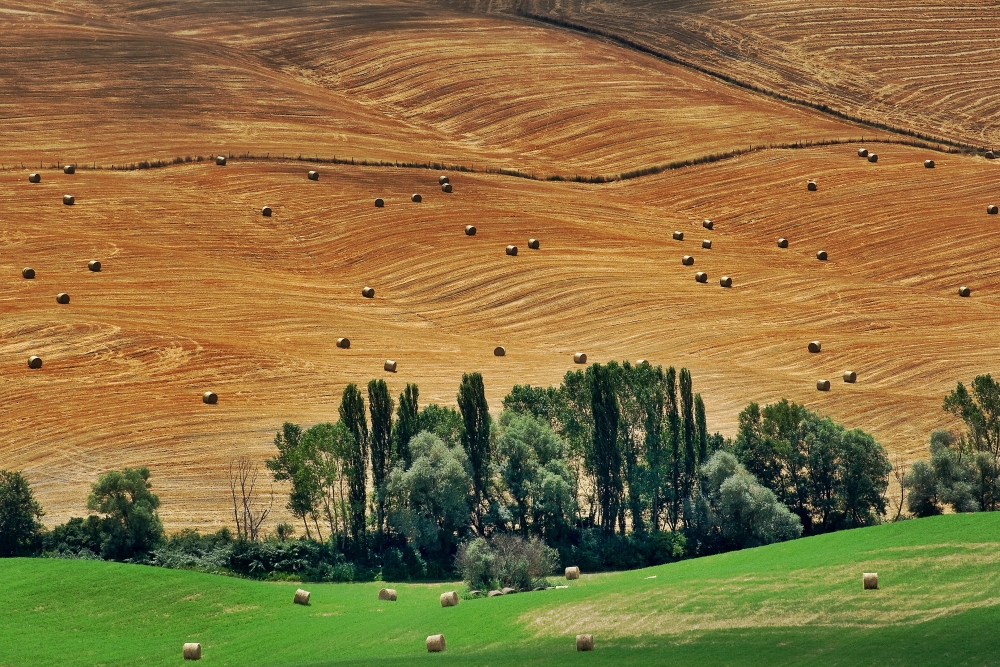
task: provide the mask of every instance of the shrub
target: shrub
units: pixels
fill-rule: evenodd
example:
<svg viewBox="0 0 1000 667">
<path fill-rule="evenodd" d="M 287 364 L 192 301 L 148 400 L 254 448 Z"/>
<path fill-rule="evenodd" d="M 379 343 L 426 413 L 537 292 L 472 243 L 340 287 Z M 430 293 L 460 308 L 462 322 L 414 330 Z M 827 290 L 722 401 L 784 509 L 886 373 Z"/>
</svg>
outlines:
<svg viewBox="0 0 1000 667">
<path fill-rule="evenodd" d="M 545 585 L 544 578 L 552 574 L 558 562 L 558 551 L 547 546 L 537 537 L 527 540 L 517 535 L 501 534 L 489 539 L 477 538 L 460 546 L 456 561 L 456 567 L 465 582 L 473 589 L 510 587 L 519 590 L 528 590 L 538 585 Z"/>
<path fill-rule="evenodd" d="M 27 556 L 36 553 L 40 545 L 42 526 L 39 520 L 44 514 L 40 504 L 34 499 L 30 485 L 20 472 L 0 470 L 0 557 Z"/>
</svg>

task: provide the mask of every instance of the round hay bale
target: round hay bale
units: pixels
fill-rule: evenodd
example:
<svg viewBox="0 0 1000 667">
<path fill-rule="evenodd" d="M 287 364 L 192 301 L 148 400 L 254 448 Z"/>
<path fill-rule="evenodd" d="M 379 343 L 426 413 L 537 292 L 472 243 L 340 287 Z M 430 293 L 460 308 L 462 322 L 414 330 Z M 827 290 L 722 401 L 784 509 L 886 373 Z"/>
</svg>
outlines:
<svg viewBox="0 0 1000 667">
<path fill-rule="evenodd" d="M 503 594 L 503 592 L 499 590 L 492 590 L 488 592 L 487 597 L 490 598 L 500 596 L 504 595 Z"/>
<path fill-rule="evenodd" d="M 576 651 L 592 651 L 594 648 L 594 640 L 592 634 L 580 634 L 576 636 Z"/>
<path fill-rule="evenodd" d="M 449 182 L 445 182 L 441 187 L 442 191 L 446 193 L 451 193 L 453 190 L 452 186 Z"/>
<path fill-rule="evenodd" d="M 90 260 L 88 263 L 88 269 L 92 272 L 100 272 L 102 268 L 102 263 L 98 260 Z"/>
<path fill-rule="evenodd" d="M 864 158 L 868 156 L 868 150 L 865 148 L 859 148 L 857 153 L 859 158 L 860 157 Z"/>
<path fill-rule="evenodd" d="M 707 219 L 703 220 L 703 227 L 708 230 L 713 230 L 714 228 L 714 222 L 711 220 Z"/>
<path fill-rule="evenodd" d="M 183 646 L 183 660 L 200 660 L 202 652 L 201 645 L 200 643 L 185 643 Z"/>
<path fill-rule="evenodd" d="M 924 161 L 924 164 L 925 168 L 931 169 L 935 168 L 935 164 L 934 160 L 929 160 L 929 159 Z"/>
<path fill-rule="evenodd" d="M 226 166 L 227 162 L 227 160 L 226 156 L 220 155 L 215 157 L 215 161 L 216 165 L 221 166 Z"/>
<path fill-rule="evenodd" d="M 319 179 L 319 172 L 314 170 L 309 170 L 307 176 L 308 179 L 314 181 L 318 181 Z"/>
<path fill-rule="evenodd" d="M 857 373 L 851 370 L 843 372 L 843 381 L 846 383 L 852 383 L 850 384 L 856 383 L 857 379 Z"/>
<path fill-rule="evenodd" d="M 30 183 L 40 183 L 41 181 L 41 175 L 38 173 L 30 173 L 28 179 Z"/>
<path fill-rule="evenodd" d="M 998 213 L 998 207 L 992 204 L 987 206 L 987 213 L 993 215 L 997 215 Z"/>
<path fill-rule="evenodd" d="M 349 349 L 351 345 L 350 339 L 345 337 L 338 337 L 336 343 L 337 347 L 343 349 Z"/>
<path fill-rule="evenodd" d="M 697 272 L 695 275 L 696 282 L 703 283 L 707 283 L 708 277 L 705 272 Z"/>
<path fill-rule="evenodd" d="M 33 355 L 29 357 L 27 364 L 30 369 L 40 369 L 42 366 L 42 358 Z"/>
<path fill-rule="evenodd" d="M 732 279 L 728 276 L 722 276 L 720 279 L 720 286 L 724 288 L 731 288 L 732 284 Z"/>
<path fill-rule="evenodd" d="M 702 241 L 702 248 L 705 249 L 711 249 L 712 247 L 712 241 L 707 239 L 706 239 Z"/>
<path fill-rule="evenodd" d="M 384 363 L 384 371 L 394 373 L 397 371 L 397 362 L 393 360 L 386 360 Z"/>
<path fill-rule="evenodd" d="M 395 602 L 397 599 L 397 591 L 393 589 L 382 588 L 379 592 L 378 596 L 378 600 L 383 601 L 391 601 Z"/>
<path fill-rule="evenodd" d="M 960 297 L 967 297 L 971 296 L 971 289 L 966 286 L 961 286 L 958 291 Z"/>
<path fill-rule="evenodd" d="M 450 182 L 450 181 L 449 177 L 445 175 L 441 175 L 438 180 L 439 184 L 439 185 L 443 185 Z"/>
<path fill-rule="evenodd" d="M 468 236 L 475 236 L 477 232 L 477 228 L 473 225 L 466 225 L 465 230 L 465 234 Z"/>
<path fill-rule="evenodd" d="M 680 231 L 674 231 L 672 235 L 673 240 L 683 241 L 684 239 L 684 233 Z"/>
<path fill-rule="evenodd" d="M 580 575 L 580 567 L 576 566 L 565 567 L 565 578 L 568 580 L 575 580 L 579 579 Z"/>
<path fill-rule="evenodd" d="M 411 197 L 411 201 L 415 203 L 421 203 L 422 201 L 422 197 L 419 193 L 414 193 Z"/>
<path fill-rule="evenodd" d="M 830 391 L 830 384 L 829 380 L 824 380 L 817 381 L 817 390 L 822 391 Z"/>
<path fill-rule="evenodd" d="M 863 573 L 863 590 L 878 590 L 878 577 L 877 573 Z"/>
<path fill-rule="evenodd" d="M 368 299 L 374 298 L 375 294 L 375 290 L 369 286 L 365 286 L 362 290 L 361 293 L 364 298 L 370 298 Z"/>
<path fill-rule="evenodd" d="M 429 635 L 426 640 L 427 652 L 441 652 L 445 651 L 445 645 L 446 647 L 445 639 L 443 634 Z"/>
<path fill-rule="evenodd" d="M 822 348 L 820 341 L 813 341 L 808 344 L 807 348 L 810 353 L 820 353 Z"/>
<path fill-rule="evenodd" d="M 788 248 L 788 239 L 783 237 L 778 239 L 777 244 L 778 247 L 783 249 Z"/>
<path fill-rule="evenodd" d="M 385 204 L 385 203 L 383 198 L 377 198 L 374 200 L 374 204 L 376 208 L 383 208 Z"/>
<path fill-rule="evenodd" d="M 271 217 L 273 212 L 271 207 L 269 206 L 264 206 L 261 211 L 263 217 Z"/>
<path fill-rule="evenodd" d="M 517 246 L 512 245 L 508 245 L 506 248 L 506 254 L 510 256 L 515 256 L 518 254 L 518 250 Z"/>
<path fill-rule="evenodd" d="M 75 204 L 75 197 L 71 195 L 67 194 L 63 196 L 63 201 L 64 205 L 71 206 Z"/>
<path fill-rule="evenodd" d="M 302 589 L 297 589 L 294 594 L 293 603 L 300 605 L 308 605 L 311 595 L 311 593 Z"/>
<path fill-rule="evenodd" d="M 22 269 L 22 277 L 25 279 L 35 279 L 35 270 L 30 267 L 26 267 Z"/>
<path fill-rule="evenodd" d="M 58 304 L 66 305 L 70 303 L 70 296 L 66 293 L 60 293 L 56 295 L 56 300 Z"/>
<path fill-rule="evenodd" d="M 991 160 L 995 158 L 995 152 L 991 150 L 990 151 L 986 151 L 985 156 L 986 159 Z"/>
<path fill-rule="evenodd" d="M 73 165 L 66 165 L 63 169 L 64 174 L 70 175 L 75 174 L 75 166 Z"/>
<path fill-rule="evenodd" d="M 824 250 L 819 250 L 816 255 L 817 259 L 821 261 L 825 261 L 828 259 L 828 255 L 826 251 Z"/>
<path fill-rule="evenodd" d="M 576 352 L 573 357 L 574 363 L 581 364 L 587 364 L 587 354 L 582 352 Z"/>
<path fill-rule="evenodd" d="M 870 163 L 876 163 L 878 160 L 878 155 L 874 153 L 870 153 L 867 158 Z"/>
<path fill-rule="evenodd" d="M 503 587 L 502 591 L 504 595 L 514 594 L 518 592 L 517 589 L 509 587 Z"/>
<path fill-rule="evenodd" d="M 206 391 L 203 395 L 203 403 L 211 405 L 217 404 L 218 400 L 218 397 L 216 393 L 212 391 Z"/>
<path fill-rule="evenodd" d="M 494 356 L 499 357 L 504 357 L 506 353 L 505 347 L 501 346 L 497 346 L 494 350 Z"/>
<path fill-rule="evenodd" d="M 807 185 L 807 189 L 810 191 L 817 191 L 818 187 L 816 183 L 817 182 L 810 180 L 812 181 L 808 181 Z"/>
<path fill-rule="evenodd" d="M 644 366 L 649 366 L 650 364 L 649 360 L 643 359 L 638 359 L 635 363 L 636 368 L 637 367 Z"/>
<path fill-rule="evenodd" d="M 540 249 L 540 243 L 538 239 L 531 238 L 530 240 L 529 238 L 528 245 L 529 249 L 533 249 L 537 250 Z"/>
<path fill-rule="evenodd" d="M 686 255 L 682 257 L 682 265 L 686 266 L 690 266 L 694 264 L 694 260 L 693 256 L 687 255 Z"/>
<path fill-rule="evenodd" d="M 440 594 L 440 603 L 442 607 L 446 607 L 457 606 L 459 603 L 459 598 L 456 591 L 451 591 Z"/>
</svg>

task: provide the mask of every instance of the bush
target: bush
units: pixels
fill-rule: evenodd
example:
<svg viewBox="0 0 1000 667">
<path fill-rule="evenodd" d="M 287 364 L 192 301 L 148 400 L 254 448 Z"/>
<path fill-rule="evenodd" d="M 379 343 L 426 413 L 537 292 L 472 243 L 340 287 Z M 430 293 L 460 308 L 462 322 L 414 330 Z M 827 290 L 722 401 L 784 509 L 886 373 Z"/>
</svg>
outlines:
<svg viewBox="0 0 1000 667">
<path fill-rule="evenodd" d="M 547 546 L 537 537 L 527 540 L 519 536 L 501 534 L 489 539 L 477 538 L 460 546 L 456 560 L 456 569 L 471 589 L 503 588 L 508 587 L 524 591 L 545 583 L 544 578 L 552 574 L 558 562 L 558 551 Z"/>
<path fill-rule="evenodd" d="M 44 514 L 40 505 L 34 498 L 30 485 L 20 472 L 0 470 L 0 557 L 27 556 L 36 553 L 39 547 L 43 527 L 39 520 Z"/>
</svg>

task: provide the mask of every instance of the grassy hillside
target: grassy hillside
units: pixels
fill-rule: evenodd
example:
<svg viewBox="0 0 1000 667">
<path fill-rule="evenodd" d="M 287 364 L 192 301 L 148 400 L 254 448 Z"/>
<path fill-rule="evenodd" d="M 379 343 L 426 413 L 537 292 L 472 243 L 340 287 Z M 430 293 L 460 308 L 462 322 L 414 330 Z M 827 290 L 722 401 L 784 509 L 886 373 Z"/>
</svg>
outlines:
<svg viewBox="0 0 1000 667">
<path fill-rule="evenodd" d="M 407 664 L 418 661 L 469 665 L 655 664 L 712 665 L 986 665 L 995 659 L 1000 643 L 993 629 L 1000 620 L 1000 513 L 940 517 L 830 535 L 638 571 L 586 576 L 566 589 L 463 602 L 456 608 L 441 609 L 436 597 L 456 584 L 397 584 L 399 602 L 378 602 L 379 584 L 309 585 L 313 603 L 307 608 L 290 603 L 296 584 L 261 583 L 187 572 L 96 562 L 0 560 L 0 666 L 41 665 L 180 665 L 180 647 L 185 640 L 203 643 L 205 665 Z M 423 647 L 426 634 L 444 632 L 449 646 L 445 654 L 428 655 Z M 579 632 L 593 632 L 597 648 L 593 654 L 576 654 L 572 637 Z M 881 590 L 861 591 L 861 572 L 878 571 Z"/>
</svg>

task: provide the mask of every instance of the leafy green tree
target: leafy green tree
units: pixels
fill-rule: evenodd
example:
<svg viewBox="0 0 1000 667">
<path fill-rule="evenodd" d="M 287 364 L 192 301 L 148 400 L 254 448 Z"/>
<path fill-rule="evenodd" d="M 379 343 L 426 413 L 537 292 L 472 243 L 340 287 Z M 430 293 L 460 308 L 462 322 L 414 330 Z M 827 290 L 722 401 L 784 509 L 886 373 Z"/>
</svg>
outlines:
<svg viewBox="0 0 1000 667">
<path fill-rule="evenodd" d="M 969 470 L 970 492 L 979 506 L 986 511 L 995 511 L 1000 503 L 1000 386 L 989 374 L 975 376 L 970 393 L 960 381 L 954 392 L 944 399 L 943 409 L 964 421 L 966 432 L 956 447 L 960 460 L 964 454 L 969 460 L 965 463 Z M 970 505 L 957 496 L 946 503 L 955 506 Z"/>
<path fill-rule="evenodd" d="M 473 510 L 478 531 L 483 534 L 483 503 L 489 501 L 489 481 L 492 460 L 491 447 L 491 417 L 489 413 L 482 376 L 480 373 L 463 374 L 457 397 L 457 401 L 463 422 L 462 444 L 465 450 L 471 467 L 473 486 Z"/>
<path fill-rule="evenodd" d="M 351 504 L 348 471 L 356 448 L 353 434 L 341 421 L 334 423 L 322 423 L 312 426 L 302 435 L 299 447 L 299 455 L 303 457 L 301 477 L 308 476 L 310 485 L 330 529 L 330 534 L 337 537 L 341 551 L 346 549 L 351 519 L 350 512 Z M 314 521 L 319 539 L 323 540 L 318 521 Z"/>
<path fill-rule="evenodd" d="M 407 468 L 412 462 L 409 447 L 409 441 L 420 431 L 418 401 L 419 392 L 417 385 L 408 383 L 404 391 L 400 394 L 397 410 L 397 417 L 393 429 L 392 435 L 395 452 L 393 456 L 393 461 L 402 461 Z"/>
<path fill-rule="evenodd" d="M 303 522 L 307 538 L 312 538 L 308 520 L 312 519 L 318 535 L 322 539 L 318 523 L 318 510 L 321 498 L 320 481 L 312 462 L 314 457 L 309 446 L 302 448 L 302 429 L 297 425 L 287 421 L 275 436 L 274 443 L 279 455 L 265 461 L 265 465 L 271 471 L 274 480 L 290 482 L 291 488 L 287 508 L 293 517 Z"/>
<path fill-rule="evenodd" d="M 644 492 L 647 473 L 644 454 L 645 434 L 645 411 L 642 400 L 642 395 L 647 392 L 649 384 L 654 381 L 655 374 L 651 366 L 645 364 L 633 366 L 626 360 L 621 366 L 610 364 L 617 379 L 616 388 L 620 410 L 620 436 L 619 440 L 622 452 L 625 498 L 633 533 L 642 534 L 646 533 Z M 619 530 L 624 535 L 626 528 L 624 505 L 619 511 Z"/>
<path fill-rule="evenodd" d="M 371 422 L 371 451 L 372 479 L 374 488 L 376 509 L 376 527 L 380 547 L 383 542 L 385 522 L 385 481 L 394 463 L 392 447 L 392 414 L 394 406 L 385 380 L 373 380 L 368 383 L 369 407 Z"/>
<path fill-rule="evenodd" d="M 643 385 L 638 395 L 644 418 L 644 447 L 647 475 L 646 487 L 649 495 L 650 517 L 651 529 L 655 532 L 661 529 L 660 517 L 664 506 L 665 493 L 665 477 L 668 455 L 664 448 L 663 437 L 663 427 L 666 416 L 665 407 L 665 379 L 662 367 L 657 366 L 651 373 L 649 381 Z"/>
<path fill-rule="evenodd" d="M 707 426 L 707 419 L 705 405 L 700 393 L 694 396 L 695 429 L 698 454 L 698 461 L 703 462 L 708 459 L 709 451 L 709 436 Z"/>
<path fill-rule="evenodd" d="M 697 462 L 696 431 L 693 407 L 692 382 L 690 373 L 686 368 L 682 368 L 679 375 L 682 428 L 684 448 L 683 452 L 684 462 L 684 474 L 682 486 L 682 496 L 687 499 L 691 496 L 696 479 Z"/>
<path fill-rule="evenodd" d="M 539 419 L 546 421 L 553 430 L 558 430 L 561 422 L 560 414 L 564 408 L 565 400 L 561 389 L 550 386 L 546 388 L 525 385 L 515 385 L 503 401 L 503 410 L 525 414 L 529 414 Z"/>
<path fill-rule="evenodd" d="M 596 492 L 600 515 L 600 524 L 606 533 L 613 534 L 623 491 L 621 449 L 618 441 L 620 413 L 612 369 L 595 363 L 587 371 L 590 387 L 594 425 L 593 436 L 594 440 L 593 449 L 594 468 L 596 475 Z"/>
<path fill-rule="evenodd" d="M 677 392 L 676 371 L 671 365 L 665 375 L 665 390 L 668 442 L 670 456 L 669 467 L 669 477 L 670 481 L 668 522 L 672 531 L 676 530 L 680 522 L 682 502 L 684 498 L 681 485 L 683 460 L 681 450 L 681 424 Z"/>
<path fill-rule="evenodd" d="M 367 478 L 369 455 L 369 433 L 362 394 L 355 384 L 351 383 L 345 387 L 339 409 L 340 420 L 353 436 L 353 448 L 346 461 L 345 474 L 348 480 L 349 492 L 350 530 L 353 544 L 357 550 L 365 547 L 366 523 Z"/>
<path fill-rule="evenodd" d="M 568 371 L 559 390 L 559 425 L 557 432 L 569 446 L 567 463 L 573 475 L 573 495 L 575 506 L 581 507 L 581 493 L 586 498 L 586 505 L 589 509 L 588 522 L 594 524 L 597 505 L 594 491 L 597 487 L 593 451 L 593 433 L 594 427 L 589 379 L 583 371 Z"/>
<path fill-rule="evenodd" d="M 136 469 L 127 468 L 120 471 L 111 471 L 101 476 L 93 485 L 87 501 L 87 508 L 104 515 L 102 526 L 103 539 L 101 547 L 101 557 L 111 560 L 123 560 L 144 555 L 163 540 L 163 527 L 156 511 L 160 503 L 158 496 L 151 492 L 150 471 L 144 467 Z"/>
<path fill-rule="evenodd" d="M 44 514 L 41 506 L 35 499 L 29 483 L 20 471 L 0 470 L 0 557 L 30 556 L 39 548 L 43 527 L 39 520 Z"/>
<path fill-rule="evenodd" d="M 452 408 L 435 404 L 430 404 L 420 411 L 419 418 L 419 431 L 427 431 L 442 439 L 450 448 L 461 445 L 464 426 L 461 414 L 456 410 Z"/>
<path fill-rule="evenodd" d="M 917 518 L 940 515 L 942 511 L 937 494 L 937 480 L 934 470 L 926 460 L 917 460 L 911 466 L 904 481 L 907 492 L 907 510 Z"/>
</svg>

